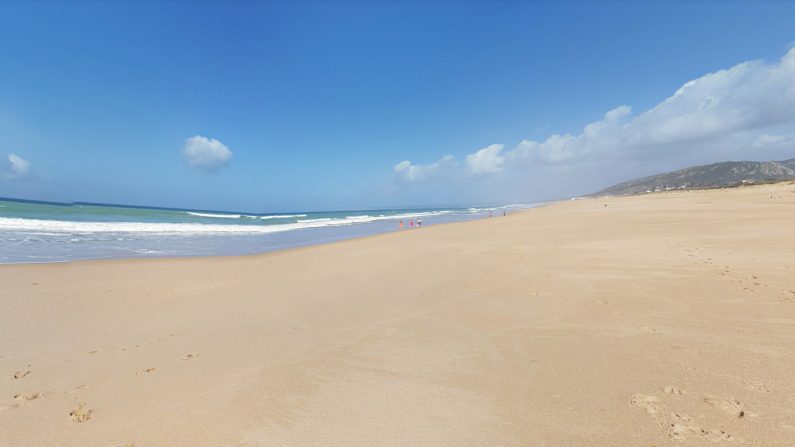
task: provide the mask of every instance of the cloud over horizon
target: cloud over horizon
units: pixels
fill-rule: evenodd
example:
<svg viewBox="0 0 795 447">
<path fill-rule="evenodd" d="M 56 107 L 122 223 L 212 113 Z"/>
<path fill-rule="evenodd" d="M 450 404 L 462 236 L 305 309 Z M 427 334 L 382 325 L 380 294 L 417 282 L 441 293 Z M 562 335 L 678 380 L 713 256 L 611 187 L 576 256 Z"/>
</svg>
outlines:
<svg viewBox="0 0 795 447">
<path fill-rule="evenodd" d="M 409 160 L 405 160 L 399 163 L 394 167 L 394 171 L 400 181 L 409 182 L 422 181 L 434 175 L 440 171 L 445 171 L 454 168 L 455 162 L 453 155 L 445 155 L 435 163 L 427 165 L 414 165 Z"/>
<path fill-rule="evenodd" d="M 578 134 L 554 134 L 542 141 L 523 140 L 507 150 L 505 144 L 493 144 L 465 156 L 463 165 L 459 165 L 452 156 L 447 155 L 438 161 L 428 165 L 416 165 L 407 160 L 395 166 L 395 172 L 402 175 L 401 181 L 420 183 L 442 173 L 445 168 L 457 170 L 456 175 L 469 184 L 486 181 L 494 193 L 500 193 L 500 178 L 504 178 L 502 188 L 533 187 L 541 182 L 521 177 L 533 177 L 552 183 L 589 175 L 592 180 L 583 185 L 581 193 L 590 191 L 584 189 L 628 179 L 621 175 L 642 175 L 702 163 L 711 163 L 733 158 L 795 157 L 795 48 L 790 48 L 780 60 L 772 63 L 759 60 L 743 62 L 729 68 L 710 73 L 685 83 L 669 97 L 647 110 L 634 114 L 630 106 L 622 105 L 606 112 L 601 119 L 585 126 Z M 573 193 L 577 188 L 561 187 L 561 194 Z"/>
<path fill-rule="evenodd" d="M 0 159 L 0 178 L 10 180 L 25 179 L 33 177 L 33 171 L 30 162 L 23 158 L 11 152 L 4 160 Z"/>
<path fill-rule="evenodd" d="M 229 165 L 233 153 L 228 147 L 218 140 L 197 135 L 187 139 L 182 149 L 182 154 L 189 166 L 203 171 L 207 173 L 213 173 Z"/>
</svg>

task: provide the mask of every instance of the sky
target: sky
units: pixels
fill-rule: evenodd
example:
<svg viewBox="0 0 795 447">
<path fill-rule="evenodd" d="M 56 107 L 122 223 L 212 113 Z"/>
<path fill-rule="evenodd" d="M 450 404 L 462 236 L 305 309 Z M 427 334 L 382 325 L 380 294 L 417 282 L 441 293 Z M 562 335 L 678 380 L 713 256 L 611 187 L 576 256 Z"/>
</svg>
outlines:
<svg viewBox="0 0 795 447">
<path fill-rule="evenodd" d="M 769 160 L 795 158 L 795 7 L 785 2 L 518 2 L 389 1 L 323 2 L 156 2 L 0 2 L 0 197 L 260 212 L 483 205 L 535 202 L 587 194 L 624 180 L 688 166 L 728 160 Z"/>
</svg>

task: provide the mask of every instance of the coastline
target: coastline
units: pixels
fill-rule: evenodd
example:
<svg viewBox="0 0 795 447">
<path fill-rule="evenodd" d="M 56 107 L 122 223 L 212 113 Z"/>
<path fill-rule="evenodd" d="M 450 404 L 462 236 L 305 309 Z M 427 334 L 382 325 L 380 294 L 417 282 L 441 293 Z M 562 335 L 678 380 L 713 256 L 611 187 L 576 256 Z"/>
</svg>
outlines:
<svg viewBox="0 0 795 447">
<path fill-rule="evenodd" d="M 424 226 L 420 228 L 386 231 L 340 238 L 322 242 L 316 242 L 249 253 L 229 254 L 208 254 L 122 257 L 102 258 L 92 258 L 57 261 L 27 262 L 0 262 L 0 269 L 6 266 L 23 266 L 59 264 L 122 262 L 184 260 L 211 259 L 248 259 L 295 251 L 307 250 L 312 248 L 345 243 L 356 240 L 365 240 L 374 239 L 391 234 L 406 233 L 417 231 L 424 231 L 431 228 L 444 227 L 470 223 L 490 219 L 486 216 L 466 220 L 437 223 Z M 565 200 L 539 203 L 530 207 L 512 210 L 511 214 L 530 212 L 535 209 L 558 203 L 565 203 Z M 503 216 L 496 216 L 491 219 L 503 218 Z"/>
<path fill-rule="evenodd" d="M 65 263 L 0 265 L 0 373 L 0 444 L 19 445 L 516 445 L 698 445 L 705 440 L 743 445 L 789 446 L 795 441 L 791 407 L 795 409 L 795 349 L 790 342 L 795 336 L 795 237 L 789 229 L 795 215 L 795 186 L 782 184 L 730 190 L 712 190 L 557 202 L 508 215 L 248 255 L 86 260 Z"/>
<path fill-rule="evenodd" d="M 146 207 L 118 206 L 111 208 L 99 206 L 64 213 L 61 208 L 35 202 L 16 201 L 18 208 L 0 214 L 0 264 L 60 262 L 93 259 L 158 258 L 257 254 L 286 248 L 319 244 L 396 231 L 399 219 L 405 221 L 407 231 L 409 220 L 424 219 L 424 227 L 486 218 L 490 210 L 501 214 L 503 210 L 515 210 L 534 207 L 539 204 L 511 205 L 493 208 L 363 210 L 324 212 L 310 212 L 286 215 L 209 214 L 189 211 Z"/>
</svg>

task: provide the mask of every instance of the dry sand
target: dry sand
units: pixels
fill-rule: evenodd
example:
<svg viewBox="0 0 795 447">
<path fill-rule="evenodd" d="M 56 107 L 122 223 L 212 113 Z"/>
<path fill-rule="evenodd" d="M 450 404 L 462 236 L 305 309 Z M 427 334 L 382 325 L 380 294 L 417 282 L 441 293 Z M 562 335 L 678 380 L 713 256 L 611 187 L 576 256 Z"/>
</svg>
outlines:
<svg viewBox="0 0 795 447">
<path fill-rule="evenodd" d="M 781 184 L 747 188 L 567 202 L 482 221 L 445 225 L 257 256 L 179 259 L 81 262 L 70 264 L 0 266 L 0 446 L 422 446 L 633 446 L 697 445 L 795 446 L 795 185 Z"/>
</svg>

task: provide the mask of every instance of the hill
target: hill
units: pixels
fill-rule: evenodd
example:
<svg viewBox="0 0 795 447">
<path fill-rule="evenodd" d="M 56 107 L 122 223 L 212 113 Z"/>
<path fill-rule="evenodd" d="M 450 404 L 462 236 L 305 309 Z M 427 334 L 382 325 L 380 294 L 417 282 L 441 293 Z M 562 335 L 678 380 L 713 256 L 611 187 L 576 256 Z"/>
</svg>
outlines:
<svg viewBox="0 0 795 447">
<path fill-rule="evenodd" d="M 795 179 L 795 158 L 787 160 L 758 162 L 750 161 L 731 161 L 691 167 L 666 173 L 639 178 L 617 184 L 592 194 L 592 196 L 617 195 L 633 195 L 661 191 L 680 189 L 706 189 L 739 186 L 745 184 L 763 183 Z"/>
</svg>

